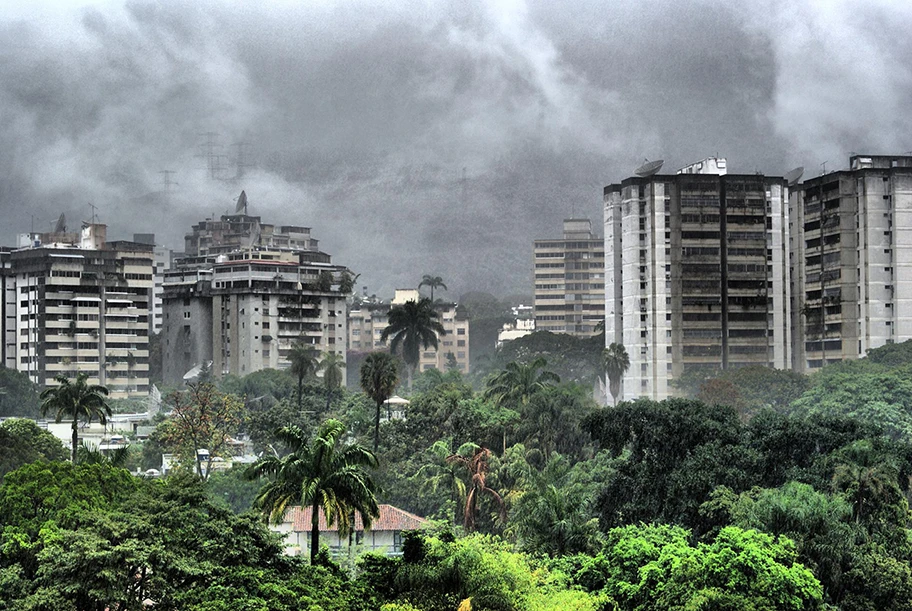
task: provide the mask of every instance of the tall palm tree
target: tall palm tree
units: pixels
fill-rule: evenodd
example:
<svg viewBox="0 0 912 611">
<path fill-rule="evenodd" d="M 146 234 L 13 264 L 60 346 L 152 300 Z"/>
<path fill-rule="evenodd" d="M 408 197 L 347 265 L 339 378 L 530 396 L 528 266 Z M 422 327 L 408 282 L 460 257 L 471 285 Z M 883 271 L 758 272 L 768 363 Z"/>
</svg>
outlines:
<svg viewBox="0 0 912 611">
<path fill-rule="evenodd" d="M 378 462 L 375 455 L 367 449 L 357 444 L 347 445 L 342 442 L 345 432 L 345 426 L 338 420 L 330 419 L 323 423 L 310 445 L 302 430 L 295 426 L 285 426 L 277 432 L 278 437 L 292 451 L 283 457 L 267 456 L 253 465 L 247 475 L 252 479 L 265 476 L 270 478 L 255 498 L 254 506 L 275 523 L 281 522 L 289 506 L 296 504 L 312 507 L 310 554 L 311 564 L 315 562 L 319 549 L 319 517 L 321 508 L 329 526 L 338 521 L 340 534 L 344 536 L 352 530 L 354 511 L 360 514 L 365 527 L 369 527 L 373 518 L 380 516 L 375 494 L 376 487 L 365 467 L 377 468 Z"/>
<path fill-rule="evenodd" d="M 318 368 L 317 351 L 313 346 L 300 341 L 292 347 L 288 355 L 288 359 L 290 364 L 289 371 L 297 377 L 298 410 L 302 409 L 302 401 L 303 385 L 304 379 L 314 375 Z"/>
<path fill-rule="evenodd" d="M 424 298 L 417 301 L 408 301 L 391 309 L 388 318 L 388 326 L 382 331 L 381 340 L 385 341 L 391 337 L 390 350 L 395 354 L 399 350 L 407 366 L 408 376 L 408 386 L 411 390 L 413 373 L 419 363 L 422 348 L 427 349 L 432 346 L 436 349 L 438 345 L 438 337 L 445 335 L 446 331 L 439 320 L 439 315 L 430 299 Z"/>
<path fill-rule="evenodd" d="M 447 286 L 444 283 L 442 277 L 425 274 L 418 286 L 419 290 L 423 286 L 429 286 L 432 294 L 430 298 L 433 303 L 434 295 L 434 288 L 443 288 L 444 290 L 448 290 Z"/>
<path fill-rule="evenodd" d="M 604 349 L 602 353 L 602 363 L 603 369 L 608 379 L 608 387 L 616 406 L 620 390 L 621 380 L 630 367 L 630 362 L 628 354 L 623 344 L 615 343 L 611 343 L 608 348 Z"/>
<path fill-rule="evenodd" d="M 547 362 L 543 357 L 538 357 L 527 364 L 515 362 L 508 363 L 505 368 L 488 380 L 483 396 L 486 400 L 491 400 L 501 408 L 514 408 L 521 410 L 527 407 L 532 397 L 549 387 L 560 383 L 560 377 L 553 372 L 546 370 Z M 507 439 L 505 422 L 503 430 L 503 451 L 506 453 Z"/>
<path fill-rule="evenodd" d="M 342 367 L 344 364 L 344 360 L 341 354 L 331 351 L 327 351 L 324 355 L 317 367 L 323 371 L 323 381 L 327 396 L 326 410 L 330 410 L 332 395 L 335 389 L 340 387 L 342 379 Z"/>
<path fill-rule="evenodd" d="M 55 412 L 55 422 L 60 423 L 64 417 L 72 419 L 72 450 L 71 455 L 73 464 L 77 462 L 78 438 L 78 423 L 81 418 L 89 423 L 96 417 L 102 425 L 106 425 L 107 419 L 112 413 L 106 401 L 108 394 L 108 389 L 101 385 L 91 385 L 86 382 L 88 375 L 84 373 L 78 373 L 75 382 L 61 374 L 56 376 L 57 386 L 47 388 L 41 394 L 42 403 L 41 412 L 43 416 L 50 412 Z"/>
<path fill-rule="evenodd" d="M 488 462 L 491 452 L 487 448 L 477 447 L 471 457 L 464 456 L 458 453 L 448 456 L 447 461 L 465 467 L 469 474 L 470 479 L 464 512 L 464 526 L 467 532 L 473 531 L 475 527 L 475 516 L 478 507 L 479 497 L 484 493 L 492 497 L 498 506 L 501 523 L 505 523 L 507 518 L 504 500 L 495 490 L 487 486 L 486 479 L 488 468 Z"/>
<path fill-rule="evenodd" d="M 543 357 L 539 357 L 528 363 L 512 362 L 507 364 L 505 368 L 487 382 L 484 397 L 493 401 L 501 407 L 521 407 L 528 404 L 532 396 L 552 385 L 560 384 L 560 377 L 556 374 L 545 369 L 547 362 Z"/>
<path fill-rule="evenodd" d="M 360 386 L 364 391 L 376 404 L 374 439 L 374 453 L 379 449 L 379 423 L 381 411 L 384 402 L 392 396 L 394 390 L 399 381 L 397 361 L 392 355 L 382 352 L 375 352 L 368 355 L 362 363 L 360 370 Z"/>
</svg>

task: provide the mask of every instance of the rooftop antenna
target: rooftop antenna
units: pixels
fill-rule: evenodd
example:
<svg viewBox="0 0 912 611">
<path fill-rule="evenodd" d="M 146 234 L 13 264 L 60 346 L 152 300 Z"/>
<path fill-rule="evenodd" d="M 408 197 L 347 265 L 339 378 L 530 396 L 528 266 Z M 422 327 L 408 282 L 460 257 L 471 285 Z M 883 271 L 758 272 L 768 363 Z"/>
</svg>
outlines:
<svg viewBox="0 0 912 611">
<path fill-rule="evenodd" d="M 784 177 L 789 187 L 794 186 L 800 180 L 803 175 L 804 171 L 803 167 L 800 166 L 788 172 Z"/>
<path fill-rule="evenodd" d="M 648 177 L 657 173 L 661 168 L 664 163 L 664 160 L 658 160 L 650 162 L 647 158 L 644 163 L 635 170 L 635 175 L 642 177 Z"/>
<path fill-rule="evenodd" d="M 237 199 L 237 203 L 235 211 L 235 214 L 240 214 L 243 212 L 244 216 L 248 215 L 248 203 L 246 194 L 244 190 L 242 190 L 239 197 Z"/>
<path fill-rule="evenodd" d="M 96 224 L 96 213 L 97 207 L 89 201 L 88 206 L 90 206 L 92 210 L 92 221 L 91 221 L 93 225 Z"/>
<path fill-rule="evenodd" d="M 825 175 L 826 173 L 826 165 L 828 162 L 829 161 L 824 161 L 824 162 L 820 164 L 822 168 L 822 171 L 821 176 Z"/>
</svg>

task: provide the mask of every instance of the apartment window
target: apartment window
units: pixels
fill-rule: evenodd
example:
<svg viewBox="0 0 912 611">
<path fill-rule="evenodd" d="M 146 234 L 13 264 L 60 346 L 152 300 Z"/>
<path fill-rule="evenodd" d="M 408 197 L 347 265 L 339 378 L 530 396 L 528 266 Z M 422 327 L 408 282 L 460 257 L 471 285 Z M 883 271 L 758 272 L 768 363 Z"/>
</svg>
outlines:
<svg viewBox="0 0 912 611">
<path fill-rule="evenodd" d="M 457 335 L 465 335 L 465 328 L 460 328 L 458 329 L 457 330 Z"/>
<path fill-rule="evenodd" d="M 190 312 L 186 311 L 183 314 L 184 319 L 190 319 L 191 317 L 191 316 Z"/>
</svg>

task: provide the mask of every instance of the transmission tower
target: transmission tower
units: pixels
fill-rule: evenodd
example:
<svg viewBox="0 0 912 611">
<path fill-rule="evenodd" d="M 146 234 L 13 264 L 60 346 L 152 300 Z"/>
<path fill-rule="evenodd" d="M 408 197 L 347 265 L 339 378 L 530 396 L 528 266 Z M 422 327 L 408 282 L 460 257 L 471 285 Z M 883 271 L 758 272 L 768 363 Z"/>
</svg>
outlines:
<svg viewBox="0 0 912 611">
<path fill-rule="evenodd" d="M 219 133 L 209 131 L 198 135 L 201 137 L 205 137 L 205 141 L 200 145 L 200 153 L 195 156 L 206 159 L 206 168 L 208 177 L 212 180 L 222 180 L 225 166 L 226 155 L 220 151 L 224 148 L 218 142 Z"/>
</svg>

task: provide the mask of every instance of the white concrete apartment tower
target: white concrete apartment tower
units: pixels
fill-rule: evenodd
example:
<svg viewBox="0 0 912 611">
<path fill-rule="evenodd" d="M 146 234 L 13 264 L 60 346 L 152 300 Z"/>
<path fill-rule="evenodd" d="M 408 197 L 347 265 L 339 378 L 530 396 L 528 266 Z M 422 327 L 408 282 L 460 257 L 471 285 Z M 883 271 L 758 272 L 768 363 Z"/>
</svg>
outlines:
<svg viewBox="0 0 912 611">
<path fill-rule="evenodd" d="M 624 400 L 643 397 L 660 400 L 676 394 L 674 380 L 689 374 L 698 375 L 728 368 L 757 365 L 781 368 L 790 367 L 790 287 L 788 281 L 788 188 L 784 179 L 759 175 L 709 174 L 694 171 L 672 175 L 635 176 L 604 189 L 605 221 L 606 343 L 623 343 L 632 363 L 624 379 L 622 393 Z"/>
<path fill-rule="evenodd" d="M 872 348 L 912 339 L 912 156 L 853 155 L 848 170 L 833 172 L 804 181 L 791 195 L 793 282 L 795 287 L 793 305 L 795 351 L 793 368 L 802 372 L 814 371 L 825 364 L 862 357 Z"/>
</svg>

